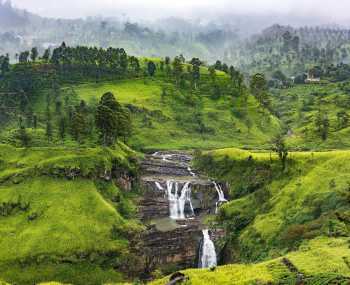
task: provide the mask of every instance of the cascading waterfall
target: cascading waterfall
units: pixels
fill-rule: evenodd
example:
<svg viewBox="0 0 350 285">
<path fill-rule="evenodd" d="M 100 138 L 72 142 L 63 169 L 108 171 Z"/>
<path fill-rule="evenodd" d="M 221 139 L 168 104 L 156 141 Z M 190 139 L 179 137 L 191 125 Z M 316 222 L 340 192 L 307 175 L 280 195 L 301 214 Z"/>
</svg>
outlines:
<svg viewBox="0 0 350 285">
<path fill-rule="evenodd" d="M 156 161 L 157 159 L 157 167 L 161 167 L 165 168 L 164 171 L 160 172 L 161 175 L 158 181 L 150 180 L 155 182 L 155 187 L 159 192 L 164 193 L 169 205 L 169 215 L 172 220 L 185 220 L 178 223 L 179 227 L 186 227 L 189 225 L 187 220 L 195 216 L 191 196 L 191 185 L 202 184 L 203 178 L 192 170 L 190 163 L 192 158 L 191 156 L 179 153 L 174 153 L 156 152 L 152 155 Z M 217 256 L 214 241 L 212 240 L 208 229 L 201 230 L 203 236 L 198 253 L 198 268 L 209 268 L 217 266 Z M 220 206 L 227 201 L 222 186 L 214 181 L 209 179 L 207 182 L 204 181 L 205 186 L 213 185 L 210 188 L 211 193 L 210 198 L 216 192 L 212 193 L 214 186 L 218 197 L 215 203 L 216 207 L 214 212 L 217 213 Z M 196 196 L 200 203 L 202 198 Z M 176 171 L 173 174 L 172 170 L 174 167 Z M 175 178 L 179 176 L 181 177 L 179 179 Z M 187 180 L 187 183 L 182 182 Z"/>
<path fill-rule="evenodd" d="M 196 177 L 196 175 L 189 166 L 187 169 L 191 176 Z"/>
<path fill-rule="evenodd" d="M 208 268 L 217 266 L 217 258 L 216 253 L 215 246 L 212 240 L 210 239 L 209 230 L 202 230 L 203 234 L 203 239 L 202 244 L 200 250 L 200 257 L 198 267 L 201 268 Z M 213 180 L 213 184 L 217 192 L 218 196 L 218 201 L 216 202 L 216 206 L 215 213 L 217 213 L 219 204 L 222 203 L 227 202 L 227 200 L 224 195 L 224 191 L 222 190 L 221 186 L 214 181 Z"/>
<path fill-rule="evenodd" d="M 217 258 L 216 253 L 215 246 L 209 235 L 209 231 L 210 230 L 206 229 L 202 231 L 203 235 L 203 238 L 200 251 L 201 253 L 201 258 L 200 256 L 198 267 L 201 268 L 208 268 L 217 266 Z"/>
<path fill-rule="evenodd" d="M 216 207 L 215 212 L 216 214 L 218 210 L 218 206 L 220 203 L 224 203 L 227 202 L 227 199 L 225 199 L 224 193 L 220 185 L 215 182 L 213 182 L 213 183 L 218 194 L 218 201 L 216 203 Z"/>
<path fill-rule="evenodd" d="M 155 182 L 155 184 L 158 190 L 159 190 L 163 191 L 164 189 L 159 182 Z"/>
<path fill-rule="evenodd" d="M 191 214 L 194 215 L 194 212 L 191 199 L 191 193 L 190 182 L 186 182 L 183 187 L 180 193 L 179 192 L 179 182 L 167 181 L 167 189 L 166 193 L 168 198 L 169 204 L 170 218 L 176 220 L 182 219 L 186 219 L 185 210 L 186 203 L 188 203 L 190 207 L 191 211 Z M 174 187 L 174 192 L 173 190 Z"/>
</svg>

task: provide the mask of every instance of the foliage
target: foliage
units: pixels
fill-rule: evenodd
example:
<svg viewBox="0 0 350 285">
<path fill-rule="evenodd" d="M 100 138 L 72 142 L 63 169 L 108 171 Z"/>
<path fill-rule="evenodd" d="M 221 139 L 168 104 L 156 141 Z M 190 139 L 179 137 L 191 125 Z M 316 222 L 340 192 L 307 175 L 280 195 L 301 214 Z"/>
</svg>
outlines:
<svg viewBox="0 0 350 285">
<path fill-rule="evenodd" d="M 334 284 L 332 283 L 323 283 L 332 280 L 343 280 L 344 283 L 333 283 L 336 284 L 348 284 L 350 276 L 350 271 L 344 262 L 342 256 L 349 257 L 348 244 L 348 239 L 337 239 L 319 238 L 305 243 L 296 251 L 291 253 L 286 256 L 304 275 L 304 284 L 310 285 L 321 284 Z M 189 279 L 190 284 L 194 285 L 205 284 L 211 285 L 218 284 L 224 285 L 235 284 L 239 285 L 252 284 L 296 284 L 297 277 L 297 273 L 291 271 L 282 261 L 280 258 L 256 264 L 237 264 L 218 266 L 214 272 L 209 269 L 191 269 L 182 271 Z M 152 285 L 163 285 L 168 281 L 169 277 L 151 282 Z"/>
<path fill-rule="evenodd" d="M 301 241 L 324 235 L 329 236 L 348 236 L 350 221 L 348 215 L 349 209 L 347 189 L 350 178 L 348 174 L 349 151 L 342 151 L 306 153 L 289 152 L 288 159 L 288 169 L 282 174 L 279 169 L 279 159 L 277 154 L 261 152 L 252 152 L 234 149 L 225 149 L 206 153 L 197 158 L 196 167 L 206 171 L 217 180 L 228 181 L 231 186 L 230 195 L 234 199 L 222 206 L 217 222 L 234 235 L 235 250 L 239 252 L 239 260 L 254 261 L 270 258 L 295 248 Z"/>
<path fill-rule="evenodd" d="M 135 153 L 120 143 L 115 149 L 80 149 L 58 148 L 17 149 L 6 145 L 0 145 L 0 158 L 2 162 L 0 170 L 0 212 L 4 214 L 0 220 L 1 241 L 0 260 L 0 275 L 11 283 L 30 284 L 53 280 L 77 284 L 92 284 L 121 280 L 121 271 L 125 272 L 126 257 L 130 254 L 130 240 L 142 228 L 135 219 L 135 213 L 129 196 L 109 180 L 104 181 L 105 187 L 101 188 L 96 185 L 104 180 L 103 176 L 118 169 L 133 176 L 135 172 Z M 121 234 L 111 239 L 111 229 L 115 229 Z M 119 268 L 119 273 L 113 270 Z M 118 196 L 120 200 L 112 198 Z"/>
</svg>

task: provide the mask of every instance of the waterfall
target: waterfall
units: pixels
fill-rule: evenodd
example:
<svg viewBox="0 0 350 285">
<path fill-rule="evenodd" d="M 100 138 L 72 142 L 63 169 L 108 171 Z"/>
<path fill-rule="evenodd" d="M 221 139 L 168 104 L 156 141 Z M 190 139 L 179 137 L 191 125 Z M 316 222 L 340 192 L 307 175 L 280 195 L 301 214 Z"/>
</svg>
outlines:
<svg viewBox="0 0 350 285">
<path fill-rule="evenodd" d="M 151 155 L 154 157 L 159 157 L 163 160 L 161 161 L 168 162 L 169 162 L 169 158 L 170 160 L 173 156 L 173 154 L 161 154 L 160 152 L 156 152 Z"/>
<path fill-rule="evenodd" d="M 203 235 L 203 239 L 200 251 L 200 255 L 198 267 L 201 268 L 208 268 L 217 266 L 217 258 L 216 253 L 215 246 L 213 242 L 210 238 L 208 229 L 202 231 Z"/>
<path fill-rule="evenodd" d="M 220 185 L 218 184 L 214 181 L 213 183 L 218 194 L 218 201 L 216 203 L 216 208 L 215 213 L 217 213 L 218 209 L 218 205 L 221 203 L 227 202 L 227 199 L 225 199 L 224 193 Z"/>
<path fill-rule="evenodd" d="M 155 182 L 155 184 L 158 190 L 159 190 L 163 191 L 164 189 L 159 182 Z"/>
<path fill-rule="evenodd" d="M 191 176 L 196 177 L 196 175 L 189 166 L 187 169 Z"/>
<path fill-rule="evenodd" d="M 186 203 L 188 203 L 190 207 L 193 216 L 194 212 L 191 199 L 191 193 L 190 182 L 186 182 L 183 187 L 180 193 L 179 192 L 179 182 L 167 181 L 167 189 L 166 193 L 168 198 L 169 204 L 169 205 L 170 218 L 175 220 L 180 219 L 186 219 L 185 210 Z M 173 190 L 174 187 L 174 192 Z"/>
</svg>

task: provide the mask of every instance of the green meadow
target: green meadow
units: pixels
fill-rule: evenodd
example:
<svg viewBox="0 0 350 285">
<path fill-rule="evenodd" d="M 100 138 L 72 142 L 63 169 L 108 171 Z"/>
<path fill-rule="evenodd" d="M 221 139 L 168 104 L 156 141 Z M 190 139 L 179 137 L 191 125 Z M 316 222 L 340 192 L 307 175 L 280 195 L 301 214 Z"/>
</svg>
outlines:
<svg viewBox="0 0 350 285">
<path fill-rule="evenodd" d="M 243 109 L 243 102 L 240 98 L 233 100 L 226 97 L 216 100 L 211 99 L 207 94 L 200 94 L 192 105 L 185 102 L 191 100 L 189 91 L 180 91 L 174 86 L 159 79 L 151 80 L 128 80 L 120 82 L 97 84 L 87 84 L 77 85 L 72 87 L 79 98 L 88 101 L 97 101 L 103 93 L 110 91 L 114 93 L 118 100 L 123 104 L 137 107 L 131 110 L 134 121 L 133 134 L 130 140 L 130 145 L 138 149 L 148 150 L 165 149 L 191 149 L 195 148 L 208 149 L 232 146 L 244 146 L 260 148 L 269 144 L 269 138 L 279 130 L 279 122 L 275 117 L 261 110 L 253 97 L 249 96 L 247 106 L 249 121 L 242 118 L 236 113 Z M 196 128 L 196 115 L 200 116 L 208 131 L 201 134 Z M 162 88 L 168 89 L 168 94 L 162 98 Z"/>
</svg>

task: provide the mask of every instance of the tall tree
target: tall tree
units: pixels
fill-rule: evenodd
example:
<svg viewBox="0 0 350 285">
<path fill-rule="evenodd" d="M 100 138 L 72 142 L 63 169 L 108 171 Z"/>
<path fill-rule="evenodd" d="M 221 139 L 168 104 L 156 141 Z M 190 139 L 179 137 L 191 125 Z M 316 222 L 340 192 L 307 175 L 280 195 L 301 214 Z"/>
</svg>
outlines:
<svg viewBox="0 0 350 285">
<path fill-rule="evenodd" d="M 30 57 L 33 63 L 34 62 L 35 62 L 38 56 L 38 49 L 35 47 L 34 46 L 31 50 Z"/>
<path fill-rule="evenodd" d="M 110 146 L 114 144 L 117 138 L 117 128 L 118 126 L 117 117 L 115 113 L 111 108 L 104 104 L 103 105 L 102 99 L 97 107 L 95 120 L 96 124 L 96 126 L 100 133 L 100 137 L 101 143 L 105 146 Z"/>
<path fill-rule="evenodd" d="M 7 72 L 9 71 L 10 67 L 10 65 L 9 54 L 5 55 L 7 56 L 1 56 L 0 59 L 0 70 L 2 75 L 3 75 Z"/>
<path fill-rule="evenodd" d="M 19 56 L 19 63 L 27 63 L 28 61 L 29 55 L 30 55 L 29 51 L 23 51 L 25 52 L 21 52 Z"/>
<path fill-rule="evenodd" d="M 288 150 L 288 148 L 284 140 L 284 139 L 283 135 L 279 134 L 272 140 L 273 145 L 273 149 L 278 155 L 282 165 L 282 171 L 284 171 L 286 167 L 287 158 L 289 153 Z"/>
<path fill-rule="evenodd" d="M 147 65 L 147 71 L 149 76 L 153 77 L 155 74 L 156 70 L 156 66 L 154 62 L 153 61 L 149 61 Z"/>
<path fill-rule="evenodd" d="M 256 98 L 260 104 L 262 106 L 266 108 L 270 108 L 270 98 L 269 98 L 267 82 L 265 78 L 265 74 L 258 73 L 254 75 L 251 77 L 250 88 L 252 93 Z"/>
<path fill-rule="evenodd" d="M 46 63 L 49 62 L 50 58 L 50 53 L 51 55 L 50 49 L 46 49 L 44 52 L 44 53 L 42 57 L 42 58 Z"/>
<path fill-rule="evenodd" d="M 86 129 L 87 129 L 85 117 L 83 115 L 79 110 L 79 108 L 77 108 L 73 111 L 72 115 L 70 128 L 71 134 L 75 140 L 79 143 L 82 143 L 86 133 Z"/>
<path fill-rule="evenodd" d="M 330 124 L 329 119 L 327 113 L 325 113 L 320 110 L 319 109 L 315 122 L 317 131 L 322 139 L 323 141 L 327 140 L 329 131 Z"/>
<path fill-rule="evenodd" d="M 194 63 L 192 66 L 192 80 L 195 91 L 196 90 L 198 86 L 198 84 L 200 80 L 200 65 L 198 63 Z"/>
<path fill-rule="evenodd" d="M 173 72 L 175 79 L 176 86 L 180 84 L 180 80 L 183 72 L 183 65 L 180 58 L 176 56 L 173 62 Z"/>
</svg>

